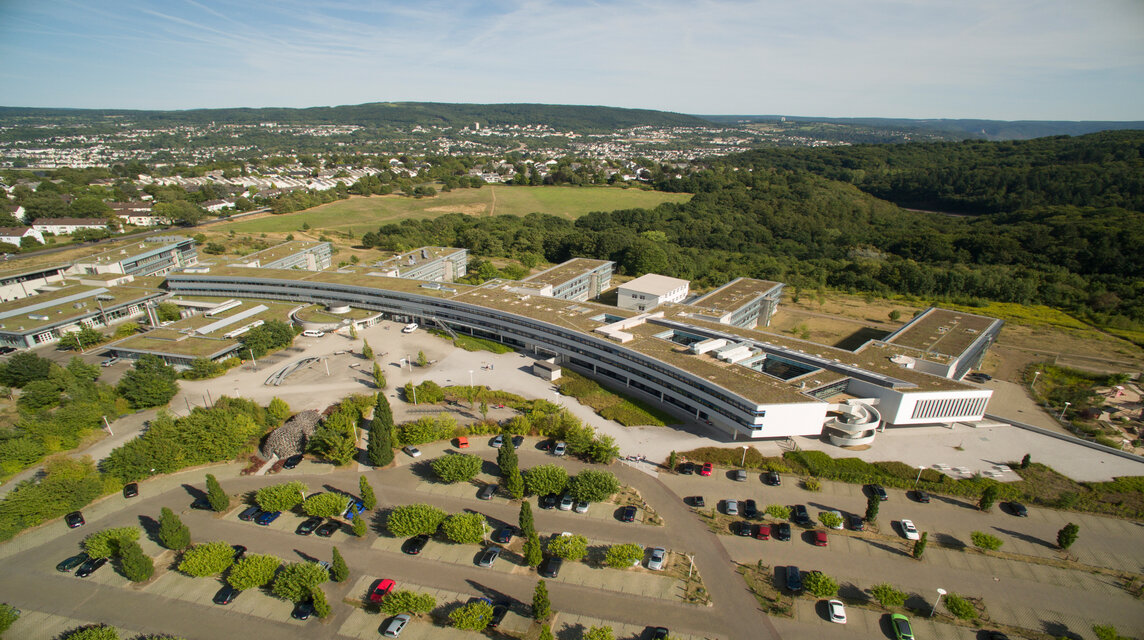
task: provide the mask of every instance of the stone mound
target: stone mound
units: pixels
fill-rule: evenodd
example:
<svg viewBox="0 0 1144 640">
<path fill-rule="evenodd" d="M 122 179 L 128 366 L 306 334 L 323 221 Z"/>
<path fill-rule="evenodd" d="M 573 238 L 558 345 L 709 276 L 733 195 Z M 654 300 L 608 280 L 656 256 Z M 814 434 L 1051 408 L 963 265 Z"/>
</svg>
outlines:
<svg viewBox="0 0 1144 640">
<path fill-rule="evenodd" d="M 299 413 L 290 418 L 280 427 L 276 429 L 267 436 L 260 452 L 262 457 L 268 460 L 275 455 L 282 459 L 304 452 L 307 441 L 317 429 L 320 417 L 319 413 L 314 410 L 308 410 Z"/>
</svg>

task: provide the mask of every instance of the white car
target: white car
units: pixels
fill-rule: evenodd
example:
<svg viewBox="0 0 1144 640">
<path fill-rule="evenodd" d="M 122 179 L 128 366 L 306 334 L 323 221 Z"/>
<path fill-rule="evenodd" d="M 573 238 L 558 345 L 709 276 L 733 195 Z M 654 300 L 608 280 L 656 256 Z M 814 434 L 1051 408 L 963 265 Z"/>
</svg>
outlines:
<svg viewBox="0 0 1144 640">
<path fill-rule="evenodd" d="M 829 600 L 827 604 L 830 621 L 839 624 L 845 624 L 847 620 L 844 606 L 842 602 L 838 600 Z"/>
<path fill-rule="evenodd" d="M 566 452 L 566 443 L 563 441 L 557 441 L 551 453 L 555 456 L 564 456 Z"/>
<path fill-rule="evenodd" d="M 410 323 L 405 326 L 402 330 L 402 332 L 407 334 L 415 332 L 418 328 L 418 323 Z"/>
<path fill-rule="evenodd" d="M 650 570 L 658 571 L 663 569 L 666 553 L 665 548 L 656 548 L 650 549 L 650 556 L 646 567 Z"/>
<path fill-rule="evenodd" d="M 901 529 L 906 538 L 910 540 L 920 540 L 920 533 L 910 519 L 904 519 L 900 521 Z"/>
<path fill-rule="evenodd" d="M 317 330 L 306 330 L 302 332 L 303 337 L 308 337 L 319 338 L 325 335 L 323 331 Z"/>
<path fill-rule="evenodd" d="M 562 511 L 569 511 L 573 509 L 575 503 L 575 499 L 573 497 L 570 493 L 565 493 L 562 498 L 557 508 Z"/>
<path fill-rule="evenodd" d="M 413 458 L 420 457 L 422 455 L 421 451 L 417 448 L 412 446 L 406 446 L 402 449 L 406 454 Z"/>
</svg>

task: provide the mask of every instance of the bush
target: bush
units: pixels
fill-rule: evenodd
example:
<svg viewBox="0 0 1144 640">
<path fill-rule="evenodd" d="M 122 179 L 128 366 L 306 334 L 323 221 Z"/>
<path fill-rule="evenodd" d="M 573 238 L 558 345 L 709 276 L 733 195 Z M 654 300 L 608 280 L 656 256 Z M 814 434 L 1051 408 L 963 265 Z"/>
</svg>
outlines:
<svg viewBox="0 0 1144 640">
<path fill-rule="evenodd" d="M 319 586 L 313 586 L 310 591 L 310 596 L 314 609 L 315 613 L 318 617 L 323 619 L 328 617 L 332 611 L 324 592 Z"/>
<path fill-rule="evenodd" d="M 220 573 L 230 567 L 233 563 L 234 550 L 227 542 L 216 541 L 197 545 L 191 548 L 184 553 L 178 568 L 184 573 L 193 577 L 204 577 Z"/>
<path fill-rule="evenodd" d="M 772 504 L 765 507 L 765 513 L 779 520 L 789 520 L 791 515 L 791 511 L 789 507 L 782 505 Z"/>
<path fill-rule="evenodd" d="M 481 542 L 488 529 L 485 518 L 482 514 L 476 513 L 451 514 L 444 521 L 442 529 L 447 538 L 453 542 L 460 544 L 477 544 Z"/>
<path fill-rule="evenodd" d="M 1072 546 L 1078 538 L 1079 530 L 1079 526 L 1070 522 L 1058 531 L 1057 538 L 1058 546 L 1062 549 L 1067 549 Z"/>
<path fill-rule="evenodd" d="M 299 562 L 289 564 L 282 568 L 275 579 L 272 588 L 272 593 L 277 597 L 295 602 L 299 602 L 310 596 L 313 589 L 329 580 L 329 573 L 326 568 L 314 562 Z"/>
<path fill-rule="evenodd" d="M 354 516 L 352 523 L 352 531 L 356 537 L 364 537 L 368 530 L 367 523 L 360 513 Z"/>
<path fill-rule="evenodd" d="M 551 538 L 546 545 L 549 553 L 570 561 L 578 561 L 584 558 L 587 553 L 587 540 L 584 536 L 578 535 L 565 536 L 561 535 L 556 535 Z"/>
<path fill-rule="evenodd" d="M 119 556 L 123 547 L 128 543 L 138 541 L 142 531 L 137 527 L 130 526 L 107 529 L 88 535 L 83 542 L 84 550 L 93 558 L 113 558 Z"/>
<path fill-rule="evenodd" d="M 302 502 L 302 509 L 307 515 L 327 518 L 339 516 L 344 513 L 350 502 L 350 497 L 344 494 L 328 492 L 311 495 Z"/>
<path fill-rule="evenodd" d="M 1099 640 L 1129 640 L 1119 634 L 1118 630 L 1113 625 L 1093 625 L 1092 630 Z"/>
<path fill-rule="evenodd" d="M 958 618 L 969 621 L 977 619 L 977 611 L 975 606 L 968 600 L 957 594 L 949 593 L 944 600 L 945 608 L 952 614 Z"/>
<path fill-rule="evenodd" d="M 843 523 L 842 517 L 835 513 L 827 511 L 819 512 L 819 521 L 825 526 L 829 528 L 840 528 Z"/>
<path fill-rule="evenodd" d="M 259 588 L 269 583 L 274 577 L 281 565 L 281 560 L 275 556 L 259 554 L 250 554 L 245 556 L 234 565 L 227 577 L 228 584 L 236 589 L 243 590 Z"/>
<path fill-rule="evenodd" d="M 840 587 L 837 582 L 826 574 L 816 571 L 806 573 L 803 578 L 804 588 L 810 593 L 819 598 L 832 598 L 836 596 Z"/>
<path fill-rule="evenodd" d="M 433 610 L 436 606 L 435 598 L 429 594 L 403 590 L 396 590 L 387 595 L 380 605 L 381 613 L 388 615 L 398 615 L 403 613 L 418 614 L 426 614 Z"/>
<path fill-rule="evenodd" d="M 535 620 L 545 620 L 551 613 L 551 605 L 550 598 L 544 580 L 539 580 L 535 589 L 532 602 L 532 615 Z"/>
<path fill-rule="evenodd" d="M 308 486 L 299 480 L 286 483 L 267 486 L 256 491 L 255 501 L 263 511 L 288 511 L 297 505 L 303 502 L 303 494 L 308 491 Z"/>
<path fill-rule="evenodd" d="M 807 477 L 802 480 L 802 487 L 806 490 L 813 492 L 817 492 L 821 491 L 822 486 L 820 481 L 816 478 L 812 477 Z"/>
<path fill-rule="evenodd" d="M 4 603 L 0 603 L 0 636 L 18 620 L 20 615 L 19 611 L 10 605 Z"/>
<path fill-rule="evenodd" d="M 618 569 L 623 569 L 631 567 L 638 563 L 644 557 L 644 550 L 642 546 L 634 543 L 628 543 L 609 546 L 605 556 L 605 563 L 610 567 Z"/>
<path fill-rule="evenodd" d="M 177 379 L 178 375 L 174 368 L 168 365 L 158 356 L 150 354 L 144 354 L 136 361 L 134 367 L 127 371 L 117 384 L 117 391 L 121 397 L 127 400 L 131 407 L 136 409 L 165 406 L 178 391 Z"/>
<path fill-rule="evenodd" d="M 367 510 L 373 510 L 377 505 L 377 501 L 375 493 L 371 485 L 363 474 L 359 479 L 359 490 L 364 508 Z"/>
<path fill-rule="evenodd" d="M 91 625 L 86 625 L 66 632 L 59 636 L 60 640 L 119 640 L 120 637 L 117 630 L 113 627 L 102 624 L 95 624 Z"/>
<path fill-rule="evenodd" d="M 600 502 L 606 500 L 619 491 L 620 483 L 612 473 L 593 469 L 587 469 L 579 472 L 571 482 L 570 492 L 576 499 L 594 502 Z"/>
<path fill-rule="evenodd" d="M 395 446 L 400 447 L 411 445 L 416 445 L 448 439 L 452 436 L 457 427 L 456 420 L 446 413 L 435 417 L 427 416 L 421 418 L 414 422 L 407 423 L 397 426 L 396 431 Z"/>
<path fill-rule="evenodd" d="M 971 539 L 975 547 L 987 550 L 995 551 L 1000 549 L 1004 542 L 995 536 L 978 531 L 971 532 Z"/>
<path fill-rule="evenodd" d="M 871 587 L 870 591 L 871 595 L 884 607 L 889 608 L 901 607 L 905 602 L 908 597 L 906 593 L 898 589 L 887 583 L 881 583 Z"/>
<path fill-rule="evenodd" d="M 85 506 L 104 492 L 104 482 L 89 458 L 77 460 L 62 456 L 48 459 L 44 462 L 42 478 L 20 481 L 0 502 L 0 540 L 10 539 L 19 531 Z"/>
<path fill-rule="evenodd" d="M 385 525 L 392 535 L 403 538 L 423 534 L 434 534 L 446 517 L 445 512 L 428 504 L 414 504 L 395 507 L 389 514 Z"/>
<path fill-rule="evenodd" d="M 138 542 L 133 540 L 120 544 L 121 565 L 124 575 L 133 582 L 139 583 L 150 579 L 154 572 L 154 564 L 152 558 L 144 554 Z"/>
<path fill-rule="evenodd" d="M 477 601 L 469 603 L 454 610 L 449 615 L 449 619 L 455 629 L 480 631 L 485 629 L 491 621 L 493 614 L 493 606 L 483 601 Z"/>
<path fill-rule="evenodd" d="M 564 467 L 553 464 L 543 464 L 529 469 L 524 475 L 525 486 L 529 493 L 536 495 L 554 494 L 563 492 L 569 483 L 568 474 Z"/>
<path fill-rule="evenodd" d="M 543 560 L 543 552 L 538 535 L 535 531 L 531 531 L 524 542 L 522 552 L 526 564 L 530 567 L 536 567 L 540 565 Z"/>
<path fill-rule="evenodd" d="M 449 484 L 471 480 L 477 476 L 481 469 L 483 461 L 479 456 L 466 454 L 457 454 L 455 455 L 446 455 L 432 460 L 431 465 L 434 471 L 442 481 Z"/>
<path fill-rule="evenodd" d="M 593 626 L 586 631 L 582 636 L 583 640 L 615 640 L 613 629 L 609 626 Z"/>
<path fill-rule="evenodd" d="M 213 510 L 220 513 L 229 509 L 230 503 L 230 498 L 222 488 L 213 474 L 206 474 L 207 497 Z"/>
<path fill-rule="evenodd" d="M 178 551 L 184 549 L 190 545 L 191 539 L 189 529 L 170 508 L 162 507 L 158 535 L 160 544 L 166 548 Z"/>
</svg>

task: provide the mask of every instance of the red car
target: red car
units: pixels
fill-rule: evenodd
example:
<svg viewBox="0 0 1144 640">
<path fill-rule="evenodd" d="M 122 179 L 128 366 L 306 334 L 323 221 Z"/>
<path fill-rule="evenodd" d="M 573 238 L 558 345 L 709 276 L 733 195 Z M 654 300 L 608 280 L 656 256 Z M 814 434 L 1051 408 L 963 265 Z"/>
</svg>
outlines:
<svg viewBox="0 0 1144 640">
<path fill-rule="evenodd" d="M 814 543 L 816 546 L 820 546 L 824 547 L 827 546 L 827 532 L 823 530 L 819 530 L 814 532 Z"/>
<path fill-rule="evenodd" d="M 771 529 L 768 524 L 762 524 L 758 526 L 755 532 L 756 539 L 763 540 L 770 540 Z"/>
<path fill-rule="evenodd" d="M 394 588 L 395 584 L 394 580 L 390 579 L 382 579 L 377 582 L 372 589 L 369 595 L 370 602 L 376 603 L 380 603 L 389 592 Z"/>
<path fill-rule="evenodd" d="M 703 464 L 699 471 L 700 475 L 705 476 L 711 476 L 713 471 L 713 464 L 709 462 Z"/>
</svg>

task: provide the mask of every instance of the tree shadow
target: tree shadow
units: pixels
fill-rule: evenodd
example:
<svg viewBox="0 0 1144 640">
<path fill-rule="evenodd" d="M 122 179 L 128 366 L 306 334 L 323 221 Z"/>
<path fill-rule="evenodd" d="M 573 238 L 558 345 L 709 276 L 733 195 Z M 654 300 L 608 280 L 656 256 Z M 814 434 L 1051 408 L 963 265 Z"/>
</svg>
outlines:
<svg viewBox="0 0 1144 640">
<path fill-rule="evenodd" d="M 1082 636 L 1076 633 L 1070 631 L 1068 627 L 1059 621 L 1050 621 L 1046 620 L 1041 622 L 1045 633 L 1055 638 L 1067 638 L 1070 640 L 1082 640 Z"/>
<path fill-rule="evenodd" d="M 482 459 L 481 469 L 481 473 L 491 475 L 497 477 L 501 477 L 501 471 L 498 465 L 494 462 Z"/>
<path fill-rule="evenodd" d="M 977 503 L 969 502 L 960 499 L 947 496 L 937 495 L 931 494 L 931 500 L 935 502 L 940 502 L 947 505 L 958 507 L 974 511 L 977 511 Z"/>
<path fill-rule="evenodd" d="M 838 596 L 844 600 L 863 603 L 867 603 L 871 601 L 871 597 L 857 585 L 848 582 L 840 584 L 839 589 Z"/>
<path fill-rule="evenodd" d="M 891 614 L 886 613 L 879 617 L 879 628 L 885 638 L 896 638 L 891 620 Z"/>
<path fill-rule="evenodd" d="M 880 542 L 870 538 L 863 537 L 859 539 L 871 546 L 888 552 L 895 555 L 912 558 L 912 554 L 908 553 L 900 547 L 895 547 L 885 543 Z"/>
<path fill-rule="evenodd" d="M 993 529 L 998 532 L 1003 533 L 1019 540 L 1032 544 L 1041 546 L 1050 549 L 1056 550 L 1057 546 L 1039 538 L 1023 533 L 994 526 Z"/>
<path fill-rule="evenodd" d="M 300 558 L 304 561 L 309 562 L 318 562 L 319 558 L 310 555 L 298 549 L 293 549 L 293 552 Z"/>
<path fill-rule="evenodd" d="M 433 470 L 430 461 L 426 460 L 420 460 L 409 465 L 410 470 L 419 480 L 435 484 L 443 484 L 438 476 Z"/>
<path fill-rule="evenodd" d="M 933 609 L 934 602 L 930 602 L 924 597 L 919 594 L 910 594 L 907 598 L 904 604 L 905 608 L 920 612 L 925 615 L 928 616 Z"/>
<path fill-rule="evenodd" d="M 158 544 L 162 545 L 159 539 L 159 522 L 149 516 L 143 515 L 139 515 L 138 518 L 140 525 L 149 540 Z"/>
<path fill-rule="evenodd" d="M 561 640 L 580 640 L 588 630 L 583 624 L 577 624 L 566 626 L 559 631 L 555 633 L 555 637 Z"/>
<path fill-rule="evenodd" d="M 935 541 L 940 545 L 955 550 L 962 551 L 967 548 L 967 544 L 954 536 L 947 533 L 935 533 Z"/>
<path fill-rule="evenodd" d="M 609 545 L 593 545 L 587 547 L 587 553 L 585 560 L 592 568 L 604 568 L 606 565 L 606 556 Z"/>
<path fill-rule="evenodd" d="M 392 509 L 390 508 L 383 509 L 378 507 L 374 512 L 370 519 L 369 528 L 380 536 L 393 537 L 387 527 L 387 521 Z"/>
</svg>

